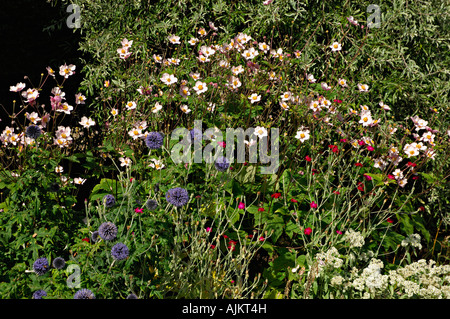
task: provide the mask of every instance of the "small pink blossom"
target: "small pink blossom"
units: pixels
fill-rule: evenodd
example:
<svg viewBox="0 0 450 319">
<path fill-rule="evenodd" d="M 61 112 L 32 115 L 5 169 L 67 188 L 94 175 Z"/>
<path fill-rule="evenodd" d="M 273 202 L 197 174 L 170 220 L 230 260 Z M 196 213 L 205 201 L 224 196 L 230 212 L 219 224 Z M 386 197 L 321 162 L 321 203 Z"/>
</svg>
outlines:
<svg viewBox="0 0 450 319">
<path fill-rule="evenodd" d="M 143 209 L 141 208 L 135 208 L 135 213 L 143 213 Z"/>
<path fill-rule="evenodd" d="M 238 204 L 238 208 L 241 209 L 245 209 L 245 203 L 241 202 Z"/>
<path fill-rule="evenodd" d="M 313 200 L 310 204 L 310 207 L 313 208 L 317 208 L 318 207 L 317 202 L 316 204 Z"/>
</svg>

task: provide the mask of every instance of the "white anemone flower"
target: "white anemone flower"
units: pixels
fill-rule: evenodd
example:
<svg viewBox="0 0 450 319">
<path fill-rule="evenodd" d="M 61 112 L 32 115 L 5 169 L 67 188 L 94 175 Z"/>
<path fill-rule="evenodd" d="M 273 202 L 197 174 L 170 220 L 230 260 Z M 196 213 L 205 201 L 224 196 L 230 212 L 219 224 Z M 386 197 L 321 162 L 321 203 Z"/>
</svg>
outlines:
<svg viewBox="0 0 450 319">
<path fill-rule="evenodd" d="M 268 135 L 267 129 L 263 127 L 259 126 L 257 126 L 254 131 L 255 134 L 260 138 L 261 138 Z"/>
<path fill-rule="evenodd" d="M 88 118 L 85 116 L 84 115 L 81 119 L 81 121 L 79 122 L 84 128 L 88 128 L 95 125 L 95 121 L 90 118 Z"/>
<path fill-rule="evenodd" d="M 193 88 L 199 96 L 202 92 L 203 93 L 207 91 L 207 84 L 203 82 L 199 81 L 198 80 L 195 84 L 194 88 Z"/>
</svg>

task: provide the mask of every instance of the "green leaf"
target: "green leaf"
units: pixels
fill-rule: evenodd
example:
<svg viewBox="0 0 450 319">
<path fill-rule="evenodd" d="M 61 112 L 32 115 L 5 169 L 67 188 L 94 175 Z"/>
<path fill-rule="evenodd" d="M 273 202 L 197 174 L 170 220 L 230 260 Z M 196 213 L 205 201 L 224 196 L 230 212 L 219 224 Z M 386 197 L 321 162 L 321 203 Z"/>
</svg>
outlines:
<svg viewBox="0 0 450 319">
<path fill-rule="evenodd" d="M 283 217 L 277 214 L 269 214 L 266 212 L 257 212 L 261 214 L 259 217 L 257 213 L 255 215 L 255 225 L 257 226 L 258 225 L 265 224 L 265 229 L 268 233 L 272 242 L 275 243 L 282 234 L 285 226 L 285 221 L 284 223 Z"/>
<path fill-rule="evenodd" d="M 117 185 L 118 187 L 117 182 L 116 180 L 104 178 L 100 182 L 100 183 L 96 185 L 93 189 L 91 193 L 90 200 L 92 201 L 101 197 L 102 197 L 107 194 L 111 194 L 116 195 L 118 190 Z"/>
<path fill-rule="evenodd" d="M 294 232 L 296 234 L 300 232 L 298 225 L 291 220 L 286 224 L 285 230 L 286 234 L 292 239 Z"/>
<path fill-rule="evenodd" d="M 414 226 L 410 218 L 407 214 L 398 214 L 397 217 L 399 219 L 400 223 L 400 228 L 408 235 L 413 234 L 414 232 Z"/>
<path fill-rule="evenodd" d="M 383 246 L 384 247 L 388 250 L 391 249 L 395 251 L 397 248 L 397 246 L 401 244 L 401 241 L 406 237 L 402 235 L 391 231 L 392 232 L 387 232 L 386 236 L 384 237 Z"/>
<path fill-rule="evenodd" d="M 256 170 L 256 166 L 254 165 L 247 165 L 249 166 L 245 166 L 241 171 L 235 178 L 239 183 L 244 184 L 250 183 L 254 183 L 255 179 Z"/>
</svg>

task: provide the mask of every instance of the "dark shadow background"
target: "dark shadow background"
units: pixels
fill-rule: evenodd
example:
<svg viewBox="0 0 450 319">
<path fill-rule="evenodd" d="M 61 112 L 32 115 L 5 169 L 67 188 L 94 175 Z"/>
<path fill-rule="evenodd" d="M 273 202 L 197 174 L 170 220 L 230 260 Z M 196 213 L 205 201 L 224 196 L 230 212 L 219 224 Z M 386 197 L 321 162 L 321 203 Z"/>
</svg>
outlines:
<svg viewBox="0 0 450 319">
<path fill-rule="evenodd" d="M 55 7 L 44 0 L 0 0 L 0 38 L 2 46 L 0 56 L 0 104 L 11 114 L 13 100 L 20 101 L 19 93 L 9 91 L 9 87 L 23 81 L 26 85 L 26 89 L 32 87 L 28 80 L 23 79 L 27 75 L 35 86 L 39 85 L 41 74 L 47 75 L 46 67 L 51 66 L 55 72 L 59 72 L 59 66 L 65 63 L 77 65 L 77 73 L 67 79 L 63 89 L 66 94 L 67 103 L 74 106 L 74 96 L 81 81 L 80 71 L 81 67 L 79 60 L 78 42 L 80 38 L 79 32 L 66 27 L 66 19 L 71 15 L 58 3 Z M 49 98 L 50 90 L 57 84 L 51 78 L 40 93 L 39 102 L 49 106 L 50 102 Z M 0 105 L 0 113 L 2 121 L 0 125 L 0 133 L 10 122 L 4 109 Z M 63 77 L 57 76 L 60 82 Z"/>
</svg>

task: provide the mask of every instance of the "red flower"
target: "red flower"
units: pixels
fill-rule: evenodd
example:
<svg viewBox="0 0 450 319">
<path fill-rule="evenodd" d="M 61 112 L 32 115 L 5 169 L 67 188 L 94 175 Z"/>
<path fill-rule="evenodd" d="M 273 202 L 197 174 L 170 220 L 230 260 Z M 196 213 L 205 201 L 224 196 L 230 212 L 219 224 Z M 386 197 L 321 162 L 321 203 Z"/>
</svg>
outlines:
<svg viewBox="0 0 450 319">
<path fill-rule="evenodd" d="M 262 207 L 260 207 L 259 209 L 258 207 L 258 212 L 262 212 L 266 210 Z"/>
<path fill-rule="evenodd" d="M 342 103 L 342 100 L 336 99 L 332 100 L 337 103 Z"/>
<path fill-rule="evenodd" d="M 396 178 L 392 175 L 390 173 L 387 177 L 390 179 L 394 179 Z"/>
<path fill-rule="evenodd" d="M 279 198 L 281 195 L 281 193 L 275 193 L 270 196 L 273 198 Z"/>
<path fill-rule="evenodd" d="M 290 201 L 294 203 L 295 203 L 299 202 L 297 200 L 292 198 Z"/>
<path fill-rule="evenodd" d="M 313 208 L 317 208 L 318 207 L 317 202 L 316 204 L 313 200 L 310 204 L 310 207 Z"/>
<path fill-rule="evenodd" d="M 340 192 L 336 190 L 337 191 L 332 192 L 335 194 L 340 194 Z"/>
<path fill-rule="evenodd" d="M 341 235 L 342 233 L 343 235 L 343 232 L 339 230 L 336 230 L 336 233 Z"/>
<path fill-rule="evenodd" d="M 364 175 L 365 179 L 369 181 L 372 180 L 372 177 L 368 175 L 364 174 L 363 177 Z"/>
<path fill-rule="evenodd" d="M 237 241 L 231 240 L 228 242 L 228 249 L 231 249 L 233 252 L 235 249 L 235 247 L 237 243 Z"/>
<path fill-rule="evenodd" d="M 337 153 L 339 152 L 339 150 L 337 146 L 335 145 L 329 145 L 329 148 L 331 148 L 332 152 Z"/>
<path fill-rule="evenodd" d="M 367 147 L 368 152 L 369 151 L 374 151 L 374 147 L 373 147 L 369 145 Z"/>
<path fill-rule="evenodd" d="M 340 139 L 340 142 L 344 143 L 348 140 L 345 139 Z"/>
<path fill-rule="evenodd" d="M 387 218 L 387 222 L 390 223 L 394 223 L 394 220 L 390 218 Z"/>
<path fill-rule="evenodd" d="M 365 145 L 365 143 L 362 139 L 361 141 L 358 141 L 358 144 L 361 146 Z"/>
<path fill-rule="evenodd" d="M 307 154 L 307 156 L 305 156 L 305 160 L 308 162 L 311 162 L 312 158 L 311 160 L 311 156 L 310 158 Z"/>
<path fill-rule="evenodd" d="M 309 227 L 305 229 L 304 232 L 305 235 L 310 235 L 312 233 L 312 229 Z"/>
<path fill-rule="evenodd" d="M 355 166 L 359 167 L 363 167 L 363 164 L 359 163 L 355 163 Z"/>
<path fill-rule="evenodd" d="M 90 242 L 89 238 L 85 237 L 87 238 L 83 238 L 82 241 L 84 241 L 88 243 Z"/>
<path fill-rule="evenodd" d="M 364 184 L 362 182 L 358 182 L 358 188 L 357 186 L 358 190 L 363 191 L 364 191 Z"/>
<path fill-rule="evenodd" d="M 141 208 L 135 208 L 135 213 L 143 213 L 143 209 Z"/>
<path fill-rule="evenodd" d="M 409 162 L 408 161 L 407 166 L 411 167 L 415 167 L 418 165 L 415 163 Z"/>
</svg>

